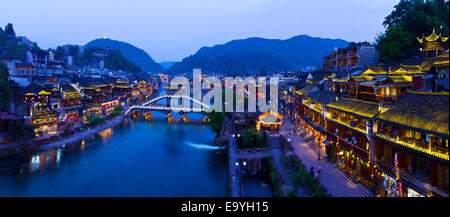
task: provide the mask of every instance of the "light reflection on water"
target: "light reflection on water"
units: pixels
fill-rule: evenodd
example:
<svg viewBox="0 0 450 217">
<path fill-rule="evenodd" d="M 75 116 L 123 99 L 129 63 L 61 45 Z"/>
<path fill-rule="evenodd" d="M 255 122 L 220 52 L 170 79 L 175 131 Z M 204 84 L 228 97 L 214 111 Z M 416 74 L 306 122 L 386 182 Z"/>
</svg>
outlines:
<svg viewBox="0 0 450 217">
<path fill-rule="evenodd" d="M 67 144 L 65 148 L 57 149 L 18 156 L 0 161 L 0 196 L 226 196 L 226 162 L 217 156 L 215 150 L 211 148 L 196 148 L 186 145 L 184 141 L 206 147 L 213 147 L 214 134 L 206 125 L 192 124 L 171 124 L 161 121 L 130 121 L 125 126 L 103 131 L 94 137 L 75 144 Z"/>
<path fill-rule="evenodd" d="M 214 133 L 205 124 L 173 124 L 161 119 L 152 121 L 125 121 L 121 126 L 103 131 L 93 137 L 74 144 L 68 144 L 63 148 L 29 154 L 0 160 L 0 196 L 227 196 L 227 168 L 225 159 L 216 155 L 216 148 L 214 144 Z M 258 188 L 263 190 L 263 197 L 270 193 L 266 193 L 267 186 L 261 184 L 261 180 L 244 182 L 245 193 L 252 192 L 249 196 L 260 195 Z M 203 118 L 202 114 L 188 114 L 189 118 Z"/>
</svg>

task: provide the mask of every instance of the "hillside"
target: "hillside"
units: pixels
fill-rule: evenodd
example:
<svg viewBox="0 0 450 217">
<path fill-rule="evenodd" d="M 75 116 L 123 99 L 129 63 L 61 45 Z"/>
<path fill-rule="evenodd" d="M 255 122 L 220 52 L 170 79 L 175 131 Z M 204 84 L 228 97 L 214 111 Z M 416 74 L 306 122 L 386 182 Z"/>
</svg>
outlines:
<svg viewBox="0 0 450 217">
<path fill-rule="evenodd" d="M 273 72 L 283 70 L 306 70 L 312 67 L 318 67 L 321 63 L 323 58 L 336 47 L 346 47 L 350 42 L 338 39 L 327 39 L 312 37 L 305 35 L 301 35 L 284 40 L 275 39 L 253 38 L 234 40 L 224 44 L 211 47 L 203 47 L 193 55 L 185 58 L 180 62 L 174 64 L 168 71 L 179 73 L 192 71 L 192 68 L 202 68 L 203 71 L 230 73 L 241 73 L 242 71 L 253 72 L 258 72 L 264 67 L 269 72 Z"/>
<path fill-rule="evenodd" d="M 176 62 L 174 61 L 162 61 L 164 62 L 159 62 L 159 63 L 164 69 L 168 69 L 173 66 Z"/>
<path fill-rule="evenodd" d="M 84 45 L 87 47 L 100 47 L 104 48 L 109 47 L 109 49 L 118 50 L 122 53 L 124 57 L 133 62 L 137 65 L 141 67 L 143 71 L 158 73 L 159 72 L 163 72 L 164 70 L 162 66 L 154 61 L 149 54 L 148 55 L 145 51 L 127 43 L 115 40 L 109 39 L 96 39 Z"/>
</svg>

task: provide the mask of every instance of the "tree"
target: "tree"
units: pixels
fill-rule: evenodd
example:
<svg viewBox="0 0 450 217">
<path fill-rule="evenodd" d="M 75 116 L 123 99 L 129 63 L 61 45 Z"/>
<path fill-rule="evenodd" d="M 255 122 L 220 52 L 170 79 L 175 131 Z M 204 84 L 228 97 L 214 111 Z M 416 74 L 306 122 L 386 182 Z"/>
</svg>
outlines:
<svg viewBox="0 0 450 217">
<path fill-rule="evenodd" d="M 62 58 L 65 57 L 65 51 L 63 47 L 59 46 L 56 48 L 55 54 L 58 58 Z"/>
<path fill-rule="evenodd" d="M 10 89 L 9 82 L 9 73 L 7 68 L 1 64 L 0 65 L 0 111 L 5 111 L 8 104 L 12 101 L 13 97 Z"/>
<path fill-rule="evenodd" d="M 412 41 L 414 37 L 411 33 L 407 32 L 403 27 L 388 27 L 386 33 L 379 35 L 376 40 L 377 42 L 377 48 L 379 52 L 379 61 L 382 62 L 395 61 L 399 61 L 403 59 L 412 57 L 414 50 L 414 45 Z"/>
<path fill-rule="evenodd" d="M 447 36 L 449 32 L 449 1 L 445 2 L 444 0 L 402 0 L 394 7 L 395 9 L 385 19 L 383 23 L 384 27 L 403 27 L 416 36 L 420 36 L 431 32 L 434 28 Z"/>
<path fill-rule="evenodd" d="M 384 62 L 391 60 L 399 60 L 403 58 L 408 58 L 417 53 L 419 45 L 415 37 L 420 37 L 429 34 L 433 31 L 433 27 L 439 33 L 448 36 L 449 32 L 449 2 L 444 0 L 401 0 L 394 8 L 390 15 L 385 18 L 383 24 L 386 28 L 386 32 L 378 36 L 377 41 L 377 46 L 379 50 L 379 61 Z"/>
<path fill-rule="evenodd" d="M 31 125 L 24 126 L 23 122 L 17 122 L 15 126 L 13 127 L 12 132 L 13 136 L 18 140 L 23 141 L 24 138 L 34 138 L 35 136 L 35 135 L 34 131 L 35 127 Z"/>
<path fill-rule="evenodd" d="M 138 72 L 142 71 L 141 68 L 134 63 L 126 59 L 119 50 L 109 50 L 108 53 L 107 57 L 104 59 L 105 67 L 110 69 L 117 70 L 127 70 L 131 72 Z"/>
<path fill-rule="evenodd" d="M 69 45 L 68 51 L 68 55 L 73 56 L 77 56 L 79 52 L 79 47 L 76 45 Z"/>
<path fill-rule="evenodd" d="M 223 127 L 224 121 L 225 116 L 223 112 L 217 112 L 213 111 L 209 113 L 207 113 L 207 116 L 209 120 L 208 124 L 213 131 L 215 132 L 217 137 L 219 137 Z"/>
<path fill-rule="evenodd" d="M 5 28 L 5 33 L 10 36 L 14 36 L 15 38 L 15 32 L 13 28 L 13 24 L 9 23 L 8 23 Z"/>
<path fill-rule="evenodd" d="M 242 144 L 242 148 L 250 148 L 265 147 L 266 145 L 265 141 L 264 136 L 261 131 L 259 131 L 253 128 L 249 129 L 246 129 L 241 132 Z"/>
</svg>

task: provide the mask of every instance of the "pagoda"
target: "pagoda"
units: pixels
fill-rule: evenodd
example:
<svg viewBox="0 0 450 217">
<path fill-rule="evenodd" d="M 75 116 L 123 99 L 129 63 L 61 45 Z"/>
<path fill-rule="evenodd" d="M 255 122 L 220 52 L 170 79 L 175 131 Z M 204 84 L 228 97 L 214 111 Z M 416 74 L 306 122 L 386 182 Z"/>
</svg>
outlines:
<svg viewBox="0 0 450 217">
<path fill-rule="evenodd" d="M 443 37 L 440 32 L 439 36 L 435 33 L 435 29 L 433 27 L 433 31 L 432 34 L 426 37 L 423 36 L 422 38 L 417 37 L 417 39 L 422 45 L 422 53 L 424 58 L 433 58 L 438 56 L 442 54 L 445 48 L 446 42 L 448 41 L 448 37 Z"/>
</svg>

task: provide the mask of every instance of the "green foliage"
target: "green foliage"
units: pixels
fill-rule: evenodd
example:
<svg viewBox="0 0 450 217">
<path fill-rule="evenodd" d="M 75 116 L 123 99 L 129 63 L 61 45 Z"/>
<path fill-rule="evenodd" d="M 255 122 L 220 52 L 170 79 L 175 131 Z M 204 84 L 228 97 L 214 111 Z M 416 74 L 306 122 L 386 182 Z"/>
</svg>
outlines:
<svg viewBox="0 0 450 217">
<path fill-rule="evenodd" d="M 444 0 L 402 0 L 394 7 L 395 9 L 385 19 L 383 25 L 387 27 L 403 27 L 415 36 L 421 36 L 424 34 L 430 34 L 434 28 L 445 35 L 449 35 L 449 1 L 445 2 Z"/>
<path fill-rule="evenodd" d="M 327 146 L 326 150 L 327 156 L 327 160 L 330 162 L 336 162 L 337 158 L 336 160 L 336 145 L 334 143 L 331 143 Z"/>
<path fill-rule="evenodd" d="M 242 143 L 240 148 L 252 148 L 263 147 L 267 147 L 267 143 L 265 141 L 264 135 L 262 132 L 257 130 L 253 128 L 249 129 L 246 129 L 241 132 L 241 135 Z"/>
<path fill-rule="evenodd" d="M 132 72 L 140 72 L 141 68 L 132 62 L 128 60 L 123 56 L 119 50 L 109 50 L 107 56 L 103 59 L 104 63 L 105 68 L 108 68 L 114 70 L 126 70 Z M 105 49 L 98 47 L 87 47 L 81 56 L 76 57 L 74 60 L 75 65 L 83 66 L 91 64 L 98 64 L 103 58 L 95 56 L 92 54 L 97 51 L 105 51 Z M 57 49 L 58 54 L 63 51 Z M 75 50 L 71 51 L 69 48 L 69 52 L 75 52 Z"/>
<path fill-rule="evenodd" d="M 5 28 L 5 32 L 8 36 L 9 35 L 15 36 L 15 32 L 13 28 L 13 24 L 9 23 L 8 23 Z"/>
<path fill-rule="evenodd" d="M 123 56 L 119 50 L 112 50 L 108 51 L 108 54 L 104 61 L 105 65 L 105 67 L 110 69 L 117 70 L 127 70 L 131 72 L 140 72 L 141 68 L 132 62 L 128 60 Z"/>
<path fill-rule="evenodd" d="M 296 191 L 290 190 L 289 190 L 287 194 L 287 197 L 295 197 L 298 195 L 294 192 Z"/>
<path fill-rule="evenodd" d="M 379 62 L 395 61 L 399 61 L 406 58 L 410 58 L 413 54 L 413 49 L 414 45 L 413 42 L 414 38 L 412 34 L 408 32 L 402 27 L 388 27 L 386 33 L 382 34 L 377 37 L 377 48 L 379 52 Z"/>
<path fill-rule="evenodd" d="M 106 118 L 100 117 L 88 117 L 87 119 L 88 125 L 92 127 L 93 126 L 94 126 L 104 123 L 105 119 Z"/>
<path fill-rule="evenodd" d="M 275 167 L 275 163 L 274 163 L 272 158 L 270 158 L 268 162 L 269 173 L 271 178 L 271 182 L 273 187 L 274 193 L 273 193 L 275 197 L 283 197 L 284 195 L 281 185 L 277 176 Z"/>
<path fill-rule="evenodd" d="M 326 190 L 322 188 L 314 177 L 309 174 L 309 172 L 301 162 L 296 158 L 294 160 L 294 165 L 296 165 L 297 171 L 297 172 L 293 174 L 289 177 L 289 181 L 296 187 L 302 186 L 303 187 L 308 189 L 312 197 L 326 197 L 328 196 Z"/>
<path fill-rule="evenodd" d="M 85 47 L 100 47 L 104 48 L 109 47 L 110 50 L 119 50 L 124 57 L 128 60 L 131 61 L 141 67 L 143 71 L 150 72 L 158 73 L 164 71 L 164 68 L 159 64 L 154 61 L 145 51 L 125 42 L 115 40 L 109 39 L 96 39 L 88 43 Z M 189 70 L 192 71 L 192 68 Z"/>
<path fill-rule="evenodd" d="M 58 46 L 56 49 L 55 54 L 58 58 L 62 58 L 66 56 L 70 56 L 77 57 L 79 52 L 79 46 L 75 45 L 68 45 L 67 53 L 66 51 L 62 46 Z"/>
<path fill-rule="evenodd" d="M 28 51 L 28 46 L 25 44 L 19 44 L 17 39 L 15 36 L 14 31 L 12 28 L 12 24 L 9 28 L 9 23 L 4 32 L 0 27 L 0 55 L 2 55 L 16 58 L 20 59 L 24 59 L 27 49 Z"/>
<path fill-rule="evenodd" d="M 395 7 L 391 14 L 386 17 L 383 25 L 387 27 L 386 32 L 377 37 L 377 45 L 379 52 L 379 61 L 383 62 L 400 60 L 404 58 L 408 58 L 417 53 L 417 49 L 419 44 L 416 37 L 426 36 L 432 33 L 434 27 L 438 33 L 442 33 L 444 36 L 448 36 L 449 32 L 449 1 L 445 2 L 444 0 L 429 0 L 425 1 L 421 0 L 401 0 Z"/>
<path fill-rule="evenodd" d="M 34 128 L 34 126 L 28 125 L 26 126 L 22 123 L 24 122 L 17 122 L 15 126 L 13 127 L 12 131 L 12 135 L 18 140 L 22 140 L 26 138 L 30 138 L 30 139 L 35 137 Z"/>
<path fill-rule="evenodd" d="M 9 73 L 7 68 L 1 64 L 0 65 L 0 111 L 5 111 L 7 106 L 13 99 L 13 97 L 10 89 L 9 82 L 8 77 L 9 79 Z"/>
<path fill-rule="evenodd" d="M 119 105 L 115 107 L 113 111 L 113 112 L 110 113 L 108 117 L 109 119 L 112 118 L 117 117 L 121 113 L 123 109 L 121 105 Z"/>
<path fill-rule="evenodd" d="M 220 136 L 220 132 L 221 132 L 223 127 L 225 116 L 226 115 L 222 112 L 216 112 L 214 111 L 206 114 L 209 120 L 208 124 L 212 130 L 216 133 L 217 136 Z"/>
</svg>

